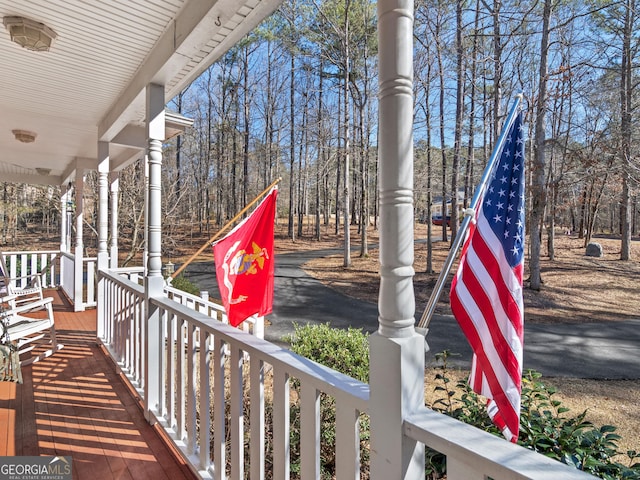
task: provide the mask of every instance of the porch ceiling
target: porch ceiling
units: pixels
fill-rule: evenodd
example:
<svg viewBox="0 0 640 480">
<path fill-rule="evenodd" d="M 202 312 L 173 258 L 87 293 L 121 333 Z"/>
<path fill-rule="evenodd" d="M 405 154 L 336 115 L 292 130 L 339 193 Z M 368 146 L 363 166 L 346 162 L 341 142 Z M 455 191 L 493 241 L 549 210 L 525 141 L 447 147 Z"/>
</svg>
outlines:
<svg viewBox="0 0 640 480">
<path fill-rule="evenodd" d="M 82 0 L 23 0 L 0 0 L 0 16 L 21 16 L 45 24 L 57 34 L 49 53 L 29 51 L 12 42 L 6 27 L 0 25 L 0 180 L 38 184 L 64 184 L 71 178 L 77 167 L 96 168 L 97 142 L 131 138 L 131 132 L 141 132 L 145 114 L 145 86 L 150 82 L 164 84 L 168 102 L 279 5 L 283 0 L 104 0 L 95 3 Z M 140 156 L 140 142 L 133 140 L 130 145 L 112 143 L 110 149 L 111 161 L 120 167 Z M 34 143 L 21 143 L 14 138 L 14 129 L 26 130 L 38 134 Z M 49 169 L 49 174 L 38 173 L 35 169 Z M 172 127 L 179 128 L 179 118 Z"/>
</svg>

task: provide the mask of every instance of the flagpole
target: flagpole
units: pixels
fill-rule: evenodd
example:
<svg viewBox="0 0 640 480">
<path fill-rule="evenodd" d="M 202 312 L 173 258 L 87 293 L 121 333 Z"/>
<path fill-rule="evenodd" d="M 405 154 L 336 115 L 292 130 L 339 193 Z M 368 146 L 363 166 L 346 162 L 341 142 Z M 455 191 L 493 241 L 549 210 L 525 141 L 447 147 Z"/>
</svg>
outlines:
<svg viewBox="0 0 640 480">
<path fill-rule="evenodd" d="M 214 235 L 196 252 L 170 276 L 172 280 L 177 277 L 190 263 L 208 247 L 227 229 L 232 225 L 240 218 L 256 203 L 282 180 L 282 177 L 280 177 L 259 194 L 238 213 L 230 220 Z"/>
<path fill-rule="evenodd" d="M 472 199 L 470 206 L 464 211 L 464 218 L 450 249 L 435 286 L 432 292 L 427 305 L 416 327 L 426 336 L 428 326 L 432 318 L 435 311 L 436 305 L 441 295 L 448 275 L 453 265 L 453 263 L 461 246 L 468 227 L 475 215 L 478 203 L 481 199 L 488 183 L 495 165 L 499 159 L 498 154 L 502 149 L 506 140 L 506 136 L 518 112 L 518 108 L 523 97 L 523 93 L 519 93 L 515 98 L 500 135 L 485 169 L 482 177 Z M 457 191 L 453 193 L 457 196 Z"/>
</svg>

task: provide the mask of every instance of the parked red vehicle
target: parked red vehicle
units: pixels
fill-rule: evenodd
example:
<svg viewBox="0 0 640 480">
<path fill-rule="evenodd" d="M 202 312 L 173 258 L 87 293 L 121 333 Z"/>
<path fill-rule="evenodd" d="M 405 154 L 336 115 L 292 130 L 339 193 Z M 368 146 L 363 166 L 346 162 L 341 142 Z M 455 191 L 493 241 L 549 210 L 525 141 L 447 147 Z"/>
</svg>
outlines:
<svg viewBox="0 0 640 480">
<path fill-rule="evenodd" d="M 443 218 L 442 215 L 433 215 L 431 220 L 433 225 L 440 226 L 442 226 L 443 222 Z M 449 215 L 446 218 L 446 223 L 447 227 L 451 227 L 450 223 L 451 219 Z"/>
</svg>

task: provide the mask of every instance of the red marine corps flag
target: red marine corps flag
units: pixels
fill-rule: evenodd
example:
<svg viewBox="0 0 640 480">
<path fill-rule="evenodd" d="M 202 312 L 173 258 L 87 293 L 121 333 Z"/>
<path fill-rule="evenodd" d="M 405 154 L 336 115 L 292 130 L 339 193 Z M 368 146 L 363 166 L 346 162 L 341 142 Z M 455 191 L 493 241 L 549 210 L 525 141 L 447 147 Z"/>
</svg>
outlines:
<svg viewBox="0 0 640 480">
<path fill-rule="evenodd" d="M 214 244 L 213 249 L 218 287 L 230 324 L 235 327 L 254 314 L 262 316 L 272 312 L 274 281 L 274 226 L 277 188 L 273 188 L 252 214 L 235 227 L 228 235 Z"/>
<path fill-rule="evenodd" d="M 524 147 L 522 113 L 519 113 L 507 132 L 503 148 L 475 215 L 475 224 L 470 226 L 469 235 L 464 245 L 458 271 L 452 282 L 450 296 L 452 312 L 460 325 L 474 352 L 469 383 L 474 391 L 488 398 L 488 414 L 509 441 L 516 442 L 518 438 L 520 409 L 523 344 L 523 296 L 524 208 Z"/>
</svg>

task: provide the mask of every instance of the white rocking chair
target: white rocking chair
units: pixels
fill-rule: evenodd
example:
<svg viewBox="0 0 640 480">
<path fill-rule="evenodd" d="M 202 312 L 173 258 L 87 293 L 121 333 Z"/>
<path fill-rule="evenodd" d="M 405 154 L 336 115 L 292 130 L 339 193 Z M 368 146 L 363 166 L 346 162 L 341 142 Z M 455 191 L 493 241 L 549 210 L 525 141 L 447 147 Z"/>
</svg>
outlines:
<svg viewBox="0 0 640 480">
<path fill-rule="evenodd" d="M 17 277 L 12 277 L 7 265 L 4 253 L 0 251 L 0 295 L 15 296 L 15 300 L 12 300 L 12 306 L 19 305 L 37 300 L 43 300 L 43 293 L 40 275 L 36 273 L 29 275 Z"/>
<path fill-rule="evenodd" d="M 0 304 L 5 305 L 4 309 L 0 311 L 0 316 L 9 340 L 16 347 L 19 356 L 33 350 L 36 346 L 46 335 L 48 330 L 51 348 L 43 352 L 39 351 L 27 359 L 19 361 L 21 366 L 28 365 L 50 356 L 64 346 L 57 343 L 52 303 L 54 299 L 50 297 L 16 305 L 16 295 L 10 295 L 0 298 Z M 24 314 L 34 311 L 45 309 L 44 319 L 42 313 L 33 317 Z"/>
</svg>

